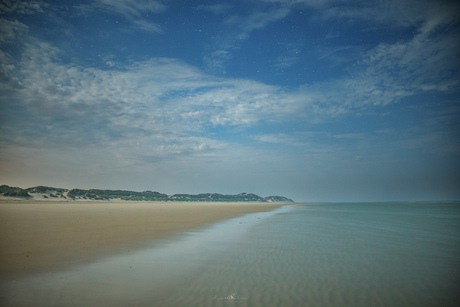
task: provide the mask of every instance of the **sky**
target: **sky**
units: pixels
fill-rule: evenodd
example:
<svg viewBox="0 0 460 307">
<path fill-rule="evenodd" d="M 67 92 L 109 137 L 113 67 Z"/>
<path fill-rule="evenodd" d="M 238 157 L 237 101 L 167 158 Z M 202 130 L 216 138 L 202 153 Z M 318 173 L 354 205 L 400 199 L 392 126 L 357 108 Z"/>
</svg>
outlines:
<svg viewBox="0 0 460 307">
<path fill-rule="evenodd" d="M 447 200 L 460 199 L 460 75 L 460 5 L 455 1 L 431 0 L 180 0 L 94 0 L 90 1 L 0 0 L 0 183 L 24 188 L 40 185 L 67 188 L 87 188 L 159 191 L 166 194 L 187 193 L 254 193 L 261 196 L 282 195 L 300 202 L 314 201 Z"/>
</svg>

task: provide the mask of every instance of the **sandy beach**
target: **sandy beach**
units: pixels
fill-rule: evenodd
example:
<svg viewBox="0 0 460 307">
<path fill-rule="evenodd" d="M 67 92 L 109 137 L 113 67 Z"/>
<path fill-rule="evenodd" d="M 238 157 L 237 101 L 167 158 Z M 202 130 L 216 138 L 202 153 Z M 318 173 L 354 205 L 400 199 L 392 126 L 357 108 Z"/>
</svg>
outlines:
<svg viewBox="0 0 460 307">
<path fill-rule="evenodd" d="M 159 239 L 166 239 L 182 232 L 198 228 L 217 221 L 255 212 L 270 211 L 282 205 L 281 203 L 199 203 L 125 202 L 93 202 L 1 201 L 0 206 L 0 278 L 11 279 L 36 273 L 45 272 L 97 260 L 98 258 L 115 253 L 121 253 L 144 247 Z"/>
</svg>

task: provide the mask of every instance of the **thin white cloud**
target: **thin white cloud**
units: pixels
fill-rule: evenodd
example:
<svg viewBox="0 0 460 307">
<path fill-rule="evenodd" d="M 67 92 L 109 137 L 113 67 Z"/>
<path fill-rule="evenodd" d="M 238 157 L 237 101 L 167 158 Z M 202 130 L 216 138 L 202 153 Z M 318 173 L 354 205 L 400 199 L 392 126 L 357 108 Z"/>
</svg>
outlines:
<svg viewBox="0 0 460 307">
<path fill-rule="evenodd" d="M 140 30 L 151 33 L 160 34 L 164 33 L 163 29 L 159 26 L 158 25 L 144 19 L 133 19 L 132 21 L 134 29 L 139 30 Z"/>
<path fill-rule="evenodd" d="M 378 105 L 384 106 L 427 91 L 442 92 L 453 92 L 458 88 L 460 81 L 454 70 L 460 68 L 460 60 L 457 55 L 460 45 L 459 34 L 454 31 L 441 32 L 443 28 L 448 30 L 449 20 L 445 20 L 447 23 L 439 23 L 435 26 L 426 27 L 426 23 L 421 24 L 414 36 L 411 38 L 393 43 L 382 43 L 364 53 L 362 57 L 353 65 L 349 68 L 346 76 L 314 84 L 307 84 L 299 88 L 300 92 L 307 94 L 318 103 L 322 103 L 322 107 L 313 106 L 318 114 L 333 116 L 344 114 L 352 110 L 357 110 Z"/>
<path fill-rule="evenodd" d="M 293 9 L 300 9 L 305 8 L 317 10 L 316 17 L 323 20 L 338 19 L 342 19 L 351 22 L 370 21 L 374 26 L 383 25 L 390 28 L 401 27 L 415 27 L 424 22 L 436 23 L 442 20 L 449 20 L 453 22 L 456 20 L 460 9 L 460 5 L 454 1 L 444 1 L 428 0 L 424 1 L 414 0 L 381 0 L 367 1 L 345 0 L 338 1 L 334 0 L 293 0 L 289 1 L 281 0 L 259 0 L 262 2 L 268 2 L 281 4 L 289 7 Z"/>
<path fill-rule="evenodd" d="M 212 52 L 211 53 L 204 56 L 203 59 L 204 64 L 212 71 L 219 72 L 225 74 L 227 64 L 233 57 L 230 51 L 220 49 Z"/>
<path fill-rule="evenodd" d="M 366 84 L 372 83 L 373 90 L 377 90 L 384 95 L 389 95 L 381 103 L 386 104 L 399 98 L 410 95 L 423 89 L 432 89 L 436 88 L 443 91 L 447 88 L 454 89 L 458 84 L 458 78 L 456 78 L 451 69 L 453 67 L 459 67 L 460 63 L 456 53 L 460 46 L 457 35 L 443 35 L 433 36 L 422 28 L 421 31 L 410 40 L 406 42 L 400 42 L 392 44 L 380 44 L 365 57 L 359 65 L 364 64 L 365 69 L 360 72 L 359 67 L 357 71 L 360 78 L 370 80 Z M 437 29 L 433 27 L 433 32 Z"/>
<path fill-rule="evenodd" d="M 41 1 L 34 1 L 12 0 L 3 0 L 0 4 L 0 14 L 24 14 L 28 15 L 38 13 L 42 13 L 49 7 L 48 3 Z"/>
<path fill-rule="evenodd" d="M 292 136 L 285 133 L 278 133 L 274 134 L 261 134 L 253 136 L 254 139 L 260 142 L 278 144 L 282 144 L 290 146 L 305 146 L 305 143 L 300 141 L 297 137 Z"/>
<path fill-rule="evenodd" d="M 300 54 L 301 52 L 299 48 L 292 48 L 287 51 L 285 55 L 278 57 L 275 64 L 274 63 L 273 67 L 278 70 L 283 70 L 293 66 L 300 60 Z"/>
<path fill-rule="evenodd" d="M 158 13 L 164 11 L 166 8 L 166 6 L 158 1 L 153 1 L 131 0 L 100 0 L 100 2 L 110 9 L 115 12 L 123 15 L 130 18 L 142 17 L 149 13 Z"/>
<path fill-rule="evenodd" d="M 248 38 L 251 33 L 255 30 L 261 29 L 265 27 L 269 24 L 276 21 L 280 20 L 288 15 L 290 11 L 290 9 L 286 7 L 282 6 L 276 8 L 265 11 L 256 11 L 252 13 L 245 16 L 239 15 L 234 15 L 229 17 L 224 20 L 224 22 L 227 26 L 236 28 L 240 32 L 236 34 L 240 39 L 244 39 Z"/>
<path fill-rule="evenodd" d="M 239 14 L 234 14 L 225 18 L 222 23 L 224 28 L 219 38 L 216 38 L 214 50 L 204 56 L 204 62 L 210 70 L 218 72 L 225 73 L 225 68 L 233 57 L 231 53 L 240 48 L 241 44 L 248 39 L 253 31 L 263 29 L 268 25 L 285 17 L 289 14 L 290 10 L 288 7 L 278 5 L 275 8 L 271 7 L 264 10 L 254 10 L 245 15 Z"/>
<path fill-rule="evenodd" d="M 166 10 L 166 6 L 159 1 L 126 0 L 99 0 L 88 4 L 83 4 L 75 5 L 75 8 L 82 14 L 91 14 L 103 12 L 109 12 L 124 17 L 131 25 L 135 30 L 139 30 L 151 33 L 159 34 L 164 33 L 160 26 L 152 21 L 151 15 L 161 13 Z"/>
<path fill-rule="evenodd" d="M 210 12 L 215 15 L 220 15 L 228 12 L 231 8 L 231 7 L 229 4 L 225 3 L 217 3 L 219 4 L 205 5 L 200 5 L 195 8 L 199 11 L 205 11 Z"/>
<path fill-rule="evenodd" d="M 27 30 L 28 28 L 26 25 L 16 20 L 9 20 L 1 18 L 0 19 L 0 44 L 9 43 L 13 42 L 19 34 L 20 34 Z"/>
<path fill-rule="evenodd" d="M 342 1 L 321 1 L 299 0 L 288 1 L 282 0 L 261 0 L 250 2 L 253 4 L 258 2 L 262 5 L 256 6 L 246 14 L 233 14 L 223 20 L 224 27 L 220 36 L 216 40 L 215 49 L 204 57 L 204 62 L 212 70 L 225 73 L 225 68 L 233 58 L 232 53 L 239 48 L 252 33 L 286 17 L 291 13 L 307 9 L 315 11 L 314 17 L 319 22 L 327 22 L 332 19 L 343 19 L 350 23 L 367 22 L 369 28 L 385 26 L 396 29 L 418 27 L 421 33 L 427 33 L 441 25 L 454 23 L 460 11 L 460 6 L 451 2 L 439 3 L 439 1 L 428 1 L 404 0 L 368 1 L 358 2 L 350 0 Z M 296 63 L 297 58 L 291 55 L 279 57 L 274 67 L 280 69 L 290 67 Z"/>
</svg>

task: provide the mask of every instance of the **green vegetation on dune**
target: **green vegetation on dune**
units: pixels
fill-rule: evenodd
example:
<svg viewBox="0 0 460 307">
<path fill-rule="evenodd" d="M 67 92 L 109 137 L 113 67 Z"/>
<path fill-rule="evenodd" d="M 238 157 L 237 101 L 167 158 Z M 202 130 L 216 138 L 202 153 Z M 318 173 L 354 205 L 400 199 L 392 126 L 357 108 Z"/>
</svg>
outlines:
<svg viewBox="0 0 460 307">
<path fill-rule="evenodd" d="M 40 186 L 24 189 L 16 187 L 10 187 L 3 184 L 0 188 L 0 195 L 12 197 L 30 198 L 32 196 L 28 193 L 40 194 L 44 198 L 60 198 L 76 200 L 105 200 L 118 199 L 126 201 L 175 201 L 198 202 L 293 202 L 292 200 L 281 196 L 270 196 L 264 198 L 252 193 L 242 193 L 235 195 L 230 195 L 214 193 L 188 194 L 175 194 L 171 196 L 162 193 L 151 191 L 138 192 L 125 190 L 79 189 L 68 190 L 68 189 Z"/>
<path fill-rule="evenodd" d="M 68 191 L 68 189 L 58 188 L 43 186 L 38 186 L 34 187 L 25 189 L 27 192 L 32 193 L 37 193 L 46 194 L 53 193 L 57 193 L 61 194 Z"/>
<path fill-rule="evenodd" d="M 27 190 L 17 187 L 10 187 L 6 185 L 1 185 L 0 188 L 0 194 L 10 197 L 26 197 L 26 198 L 30 197 L 30 196 L 27 191 Z"/>
<path fill-rule="evenodd" d="M 114 199 L 119 199 L 129 201 L 164 201 L 169 200 L 168 195 L 157 192 L 148 191 L 140 192 L 120 190 L 105 190 L 93 189 L 87 190 L 77 189 L 73 189 L 66 195 L 73 199 L 81 198 L 84 199 L 105 200 Z"/>
<path fill-rule="evenodd" d="M 175 194 L 170 197 L 171 200 L 178 201 L 201 201 L 232 202 L 240 202 L 244 201 L 253 202 L 265 202 L 265 199 L 257 195 L 253 194 L 241 193 L 237 195 L 227 195 L 215 193 L 204 193 L 195 195 L 185 194 Z"/>
</svg>

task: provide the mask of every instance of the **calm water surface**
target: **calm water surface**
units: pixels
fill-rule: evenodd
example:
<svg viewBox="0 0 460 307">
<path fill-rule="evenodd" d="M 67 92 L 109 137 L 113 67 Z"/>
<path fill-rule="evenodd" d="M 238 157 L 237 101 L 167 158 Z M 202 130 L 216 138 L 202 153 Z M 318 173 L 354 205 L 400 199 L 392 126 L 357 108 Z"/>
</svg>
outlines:
<svg viewBox="0 0 460 307">
<path fill-rule="evenodd" d="M 322 204 L 288 206 L 269 212 L 253 214 L 219 223 L 209 228 L 189 233 L 174 240 L 155 244 L 149 249 L 105 259 L 95 263 L 65 271 L 37 276 L 2 285 L 1 302 L 6 306 L 73 306 L 231 306 L 373 306 L 460 306 L 460 214 L 460 203 L 330 203 Z"/>
</svg>

